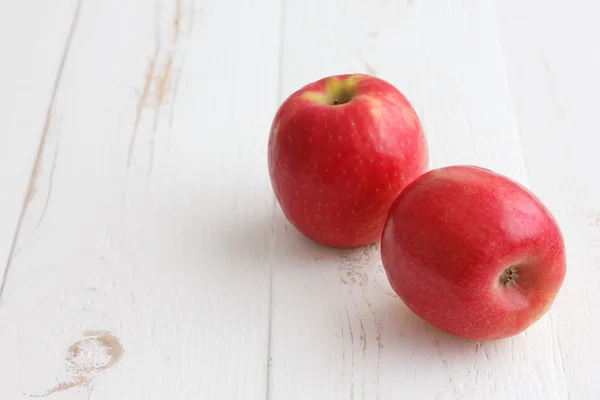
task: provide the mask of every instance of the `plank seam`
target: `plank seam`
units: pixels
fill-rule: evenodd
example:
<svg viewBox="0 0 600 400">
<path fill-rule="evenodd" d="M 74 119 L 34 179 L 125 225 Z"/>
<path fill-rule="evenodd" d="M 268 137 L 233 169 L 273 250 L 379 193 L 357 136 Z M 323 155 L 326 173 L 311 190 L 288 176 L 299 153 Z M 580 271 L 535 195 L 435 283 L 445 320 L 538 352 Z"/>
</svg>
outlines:
<svg viewBox="0 0 600 400">
<path fill-rule="evenodd" d="M 271 370 L 272 348 L 271 344 L 272 338 L 272 321 L 273 299 L 273 269 L 275 250 L 275 219 L 277 207 L 277 200 L 273 194 L 273 198 L 271 210 L 271 226 L 269 256 L 269 294 L 268 317 L 267 359 L 266 388 L 266 400 L 271 400 Z M 279 49 L 277 95 L 277 102 L 276 107 L 279 107 L 283 99 L 283 75 L 284 53 L 284 44 L 285 40 L 284 33 L 286 9 L 286 0 L 281 0 L 281 7 L 279 33 L 280 38 Z"/>
<path fill-rule="evenodd" d="M 74 34 L 76 30 L 82 4 L 84 0 L 78 0 L 75 9 L 69 32 L 66 40 L 65 45 L 54 84 L 41 137 L 39 144 L 35 163 L 31 173 L 28 188 L 25 195 L 17 224 L 11 245 L 8 258 L 4 269 L 2 281 L 0 285 L 0 302 L 1 302 L 8 275 L 9 269 L 14 256 L 16 246 L 23 220 L 25 216 L 28 206 L 28 200 L 31 192 L 35 184 L 36 176 L 39 166 L 44 148 L 44 144 L 48 135 L 52 112 L 56 99 L 58 90 Z"/>
</svg>

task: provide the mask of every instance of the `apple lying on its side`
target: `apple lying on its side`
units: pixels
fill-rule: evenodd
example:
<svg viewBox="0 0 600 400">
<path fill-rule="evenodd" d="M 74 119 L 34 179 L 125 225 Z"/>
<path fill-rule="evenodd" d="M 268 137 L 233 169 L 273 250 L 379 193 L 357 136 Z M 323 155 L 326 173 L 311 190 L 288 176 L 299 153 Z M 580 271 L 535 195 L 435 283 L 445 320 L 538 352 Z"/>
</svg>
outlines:
<svg viewBox="0 0 600 400">
<path fill-rule="evenodd" d="M 382 236 L 382 261 L 392 287 L 409 308 L 426 321 L 448 333 L 468 339 L 479 340 L 500 339 L 518 334 L 534 323 L 549 309 L 562 285 L 566 271 L 564 241 L 558 226 L 551 214 L 535 195 L 515 181 L 489 170 L 473 166 L 451 166 L 430 171 L 413 181 L 392 204 Z"/>
<path fill-rule="evenodd" d="M 405 186 L 428 168 L 428 148 L 418 116 L 405 96 L 390 83 L 370 75 L 355 74 L 326 77 L 302 87 L 287 98 L 276 113 L 271 129 L 268 146 L 268 163 L 270 179 L 277 199 L 285 216 L 302 234 L 319 243 L 334 247 L 354 247 L 379 241 L 390 204 Z"/>
</svg>

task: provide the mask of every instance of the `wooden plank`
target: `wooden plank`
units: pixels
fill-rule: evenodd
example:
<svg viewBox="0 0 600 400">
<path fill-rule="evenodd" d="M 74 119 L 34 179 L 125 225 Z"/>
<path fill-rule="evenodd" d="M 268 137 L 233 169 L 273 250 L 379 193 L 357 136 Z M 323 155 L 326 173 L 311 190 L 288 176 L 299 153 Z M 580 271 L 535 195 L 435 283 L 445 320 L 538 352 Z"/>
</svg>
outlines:
<svg viewBox="0 0 600 400">
<path fill-rule="evenodd" d="M 33 179 L 34 193 L 26 208 L 2 299 L 0 335 L 1 399 L 16 399 L 44 396 L 55 399 L 264 399 L 266 395 L 272 200 L 266 165 L 266 142 L 278 92 L 280 1 L 272 0 L 260 2 L 107 0 L 83 2 L 66 64 L 59 84 L 42 151 L 40 172 Z"/>
<path fill-rule="evenodd" d="M 424 323 L 407 309 L 391 290 L 382 270 L 377 245 L 352 251 L 329 250 L 303 239 L 278 211 L 275 227 L 270 392 L 270 399 L 395 399 L 399 398 L 452 399 L 564 398 L 567 388 L 553 356 L 559 351 L 550 317 L 546 316 L 524 334 L 503 341 L 476 343 L 451 337 Z M 328 1 L 307 0 L 302 2 L 286 1 L 284 24 L 283 97 L 304 84 L 327 75 L 351 72 L 371 72 L 393 83 L 411 99 L 423 121 L 430 145 L 432 167 L 454 164 L 477 164 L 505 174 L 523 183 L 528 183 L 513 113 L 497 31 L 495 11 L 491 1 L 426 2 L 420 1 Z"/>
<path fill-rule="evenodd" d="M 600 354 L 597 337 L 600 327 L 597 311 L 600 306 L 600 294 L 596 284 L 600 279 L 600 183 L 598 176 L 600 161 L 598 156 L 600 121 L 597 116 L 600 108 L 600 52 L 600 4 L 595 1 L 578 0 L 567 3 L 556 1 L 542 1 L 522 2 L 512 0 L 497 2 L 498 20 L 510 84 L 531 187 L 552 209 L 563 231 L 567 248 L 567 275 L 564 286 L 552 311 L 554 350 L 554 367 L 559 372 L 558 381 L 568 388 L 568 395 L 563 394 L 563 398 L 580 399 L 596 399 L 600 393 L 600 373 L 596 367 Z"/>
<path fill-rule="evenodd" d="M 13 1 L 0 3 L 0 52 L 2 59 L 0 66 L 0 137 L 0 289 L 4 278 L 4 270 L 8 260 L 34 165 L 37 152 L 47 116 L 48 105 L 51 101 L 55 87 L 56 78 L 59 73 L 76 5 L 76 0 L 62 0 L 50 2 L 40 2 L 33 12 L 29 3 Z"/>
</svg>

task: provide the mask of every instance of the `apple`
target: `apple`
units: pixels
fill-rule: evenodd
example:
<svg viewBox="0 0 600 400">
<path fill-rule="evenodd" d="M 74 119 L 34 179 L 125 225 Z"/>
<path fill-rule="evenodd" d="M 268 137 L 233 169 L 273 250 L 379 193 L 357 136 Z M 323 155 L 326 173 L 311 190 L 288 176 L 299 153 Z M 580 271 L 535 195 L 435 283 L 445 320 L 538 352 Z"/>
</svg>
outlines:
<svg viewBox="0 0 600 400">
<path fill-rule="evenodd" d="M 564 243 L 560 229 L 550 212 L 532 192 L 516 182 L 495 172 L 480 167 L 458 165 L 431 170 L 417 178 L 399 195 L 390 208 L 381 239 L 381 255 L 384 268 L 393 289 L 411 310 L 427 322 L 443 331 L 466 339 L 479 340 L 501 339 L 519 334 L 539 319 L 549 309 L 562 285 L 566 272 Z"/>
<path fill-rule="evenodd" d="M 377 77 L 361 74 L 346 74 L 326 77 L 308 84 L 291 94 L 279 107 L 272 123 L 268 143 L 268 164 L 270 180 L 277 200 L 286 218 L 305 236 L 326 246 L 345 248 L 360 246 L 379 241 L 389 207 L 404 187 L 428 168 L 428 150 L 421 123 L 415 111 L 405 96 L 393 85 Z"/>
</svg>

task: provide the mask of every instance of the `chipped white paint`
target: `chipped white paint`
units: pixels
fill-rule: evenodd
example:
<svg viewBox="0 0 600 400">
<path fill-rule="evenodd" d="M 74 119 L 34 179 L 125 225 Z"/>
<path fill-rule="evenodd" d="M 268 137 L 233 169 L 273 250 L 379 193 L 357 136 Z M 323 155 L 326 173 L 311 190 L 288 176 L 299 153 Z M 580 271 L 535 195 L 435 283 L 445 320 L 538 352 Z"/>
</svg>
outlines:
<svg viewBox="0 0 600 400">
<path fill-rule="evenodd" d="M 124 350 L 119 339 L 113 336 L 111 332 L 105 331 L 85 331 L 82 338 L 74 342 L 68 349 L 65 356 L 65 369 L 63 375 L 57 378 L 58 383 L 50 389 L 41 394 L 30 394 L 29 397 L 47 397 L 62 392 L 77 388 L 85 388 L 89 391 L 90 397 L 93 389 L 92 382 L 101 372 L 117 365 L 123 356 Z"/>
<path fill-rule="evenodd" d="M 600 197 L 598 149 L 600 73 L 600 29 L 600 4 L 593 1 L 483 1 L 269 0 L 260 2 L 205 0 L 60 1 L 46 2 L 8 2 L 0 3 L 0 53 L 0 109 L 9 111 L 0 115 L 0 269 L 9 263 L 0 299 L 0 399 L 98 399 L 353 399 L 597 399 L 600 395 L 600 376 L 597 370 L 600 293 L 592 283 L 600 279 Z M 460 163 L 478 164 L 506 174 L 531 187 L 554 212 L 564 231 L 569 257 L 567 280 L 552 311 L 521 336 L 499 342 L 475 343 L 447 336 L 412 315 L 390 289 L 380 264 L 378 245 L 340 252 L 307 242 L 286 222 L 274 201 L 266 171 L 266 142 L 271 120 L 279 102 L 299 86 L 326 75 L 354 71 L 374 73 L 394 83 L 409 96 L 423 121 L 431 147 L 431 167 Z"/>
</svg>

